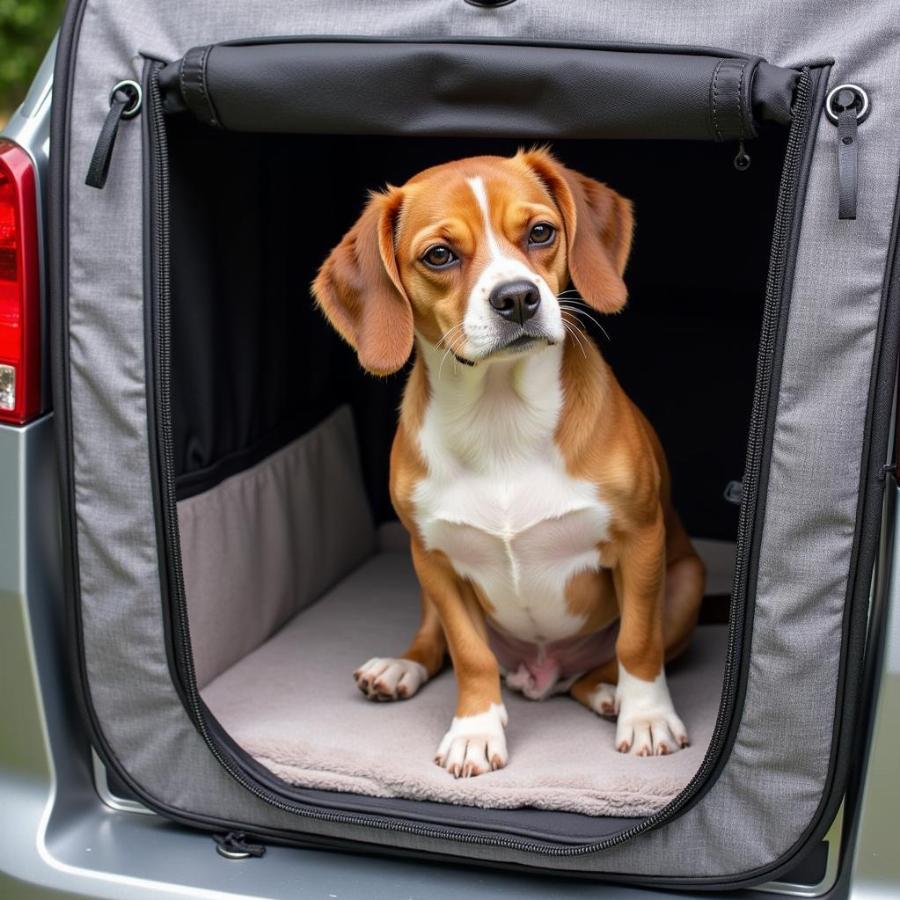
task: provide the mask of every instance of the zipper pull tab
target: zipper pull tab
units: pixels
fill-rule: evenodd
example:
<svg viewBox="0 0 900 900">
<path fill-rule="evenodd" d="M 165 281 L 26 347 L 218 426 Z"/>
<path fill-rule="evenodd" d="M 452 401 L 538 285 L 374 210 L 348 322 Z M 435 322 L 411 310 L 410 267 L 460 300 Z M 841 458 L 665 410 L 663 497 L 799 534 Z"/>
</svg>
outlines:
<svg viewBox="0 0 900 900">
<path fill-rule="evenodd" d="M 738 143 L 738 150 L 733 160 L 733 164 L 735 169 L 742 172 L 748 170 L 751 164 L 751 157 L 746 151 L 744 141 L 740 140 Z"/>
<path fill-rule="evenodd" d="M 123 119 L 133 118 L 140 110 L 142 103 L 142 90 L 139 84 L 132 80 L 124 80 L 115 85 L 109 97 L 110 108 L 102 127 L 95 146 L 85 181 L 87 185 L 99 189 L 103 188 L 106 182 L 110 163 L 120 123 Z"/>
<path fill-rule="evenodd" d="M 826 99 L 826 113 L 830 121 L 838 127 L 838 141 L 839 220 L 855 220 L 857 211 L 858 183 L 858 125 L 867 117 L 870 107 L 868 94 L 858 85 L 850 84 L 842 84 L 831 90 Z"/>
</svg>

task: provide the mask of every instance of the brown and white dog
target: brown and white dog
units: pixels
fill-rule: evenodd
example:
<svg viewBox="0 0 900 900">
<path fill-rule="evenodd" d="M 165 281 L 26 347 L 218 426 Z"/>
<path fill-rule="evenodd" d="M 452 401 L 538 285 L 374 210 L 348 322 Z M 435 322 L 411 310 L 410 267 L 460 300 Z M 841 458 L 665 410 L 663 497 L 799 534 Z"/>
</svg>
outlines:
<svg viewBox="0 0 900 900">
<path fill-rule="evenodd" d="M 403 656 L 371 659 L 355 673 L 358 685 L 373 700 L 409 698 L 441 669 L 448 649 L 459 685 L 456 713 L 434 759 L 455 776 L 475 775 L 505 766 L 508 758 L 500 680 L 534 700 L 565 691 L 599 715 L 617 715 L 616 748 L 639 755 L 668 754 L 688 744 L 688 735 L 672 704 L 663 663 L 686 648 L 704 589 L 704 569 L 671 504 L 666 460 L 653 429 L 625 394 L 574 314 L 581 308 L 562 298 L 570 280 L 591 309 L 614 314 L 626 303 L 625 271 L 633 225 L 631 203 L 606 186 L 564 167 L 543 149 L 508 157 L 472 157 L 425 170 L 403 185 L 372 195 L 360 218 L 323 264 L 312 287 L 316 300 L 337 331 L 353 346 L 364 369 L 382 375 L 399 371 L 416 348 L 391 455 L 390 490 L 396 512 L 411 536 L 412 558 L 421 587 L 422 620 Z"/>
</svg>

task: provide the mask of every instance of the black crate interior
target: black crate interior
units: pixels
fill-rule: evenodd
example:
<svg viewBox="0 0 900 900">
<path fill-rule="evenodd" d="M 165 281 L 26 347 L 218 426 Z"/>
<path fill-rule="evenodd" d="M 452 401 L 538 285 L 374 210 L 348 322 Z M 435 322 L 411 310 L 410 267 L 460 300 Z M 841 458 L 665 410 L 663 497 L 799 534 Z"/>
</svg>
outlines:
<svg viewBox="0 0 900 900">
<path fill-rule="evenodd" d="M 352 410 L 365 493 L 376 527 L 394 520 L 387 490 L 389 454 L 405 373 L 379 379 L 366 375 L 312 304 L 308 287 L 318 267 L 360 212 L 368 189 L 402 182 L 426 166 L 473 154 L 507 154 L 535 142 L 504 139 L 251 135 L 218 132 L 174 115 L 168 122 L 175 474 L 179 501 L 195 498 L 270 457 L 346 404 Z M 585 325 L 626 390 L 658 430 L 672 470 L 674 501 L 691 535 L 725 542 L 735 540 L 739 508 L 723 499 L 726 483 L 742 478 L 771 236 L 786 134 L 775 130 L 747 146 L 753 163 L 747 172 L 732 166 L 737 146 L 698 142 L 546 140 L 564 163 L 606 183 L 634 201 L 637 227 L 626 279 L 631 297 L 624 313 L 603 320 L 604 334 L 590 322 Z M 385 728 L 415 728 L 415 703 L 424 702 L 428 688 L 399 712 L 383 713 Z M 343 689 L 336 701 L 354 709 L 367 702 L 354 691 L 349 670 L 333 672 Z M 328 630 L 327 599 L 299 615 L 290 628 L 315 613 L 309 627 Z M 409 635 L 400 633 L 393 648 L 373 644 L 362 659 L 399 651 Z M 437 796 L 461 805 L 480 803 L 476 787 L 472 795 Z M 566 704 L 592 728 L 590 713 L 563 697 L 549 704 Z M 720 672 L 724 650 L 724 627 L 718 626 L 714 643 Z M 723 622 L 727 599 L 712 602 L 711 618 Z M 618 815 L 646 815 L 654 805 L 631 808 L 624 802 Z M 712 684 L 706 706 L 713 717 L 718 704 L 718 687 Z M 665 760 L 641 760 L 645 780 Z M 277 775 L 303 787 L 303 777 L 288 778 L 285 767 L 268 766 Z M 415 584 L 404 574 L 402 584 L 416 606 Z M 214 638 L 192 627 L 193 646 Z M 359 598 L 360 617 L 371 613 L 364 589 Z M 237 614 L 255 617 L 253 596 Z M 526 806 L 559 810 L 535 796 Z M 357 793 L 379 794 L 367 781 Z M 453 703 L 440 713 L 449 724 Z M 690 654 L 676 669 L 691 669 Z"/>
</svg>

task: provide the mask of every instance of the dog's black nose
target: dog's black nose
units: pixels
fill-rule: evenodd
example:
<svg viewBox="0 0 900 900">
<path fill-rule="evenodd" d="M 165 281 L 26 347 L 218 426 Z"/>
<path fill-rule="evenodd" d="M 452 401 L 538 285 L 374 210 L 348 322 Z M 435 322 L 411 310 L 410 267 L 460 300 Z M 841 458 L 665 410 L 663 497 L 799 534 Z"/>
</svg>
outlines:
<svg viewBox="0 0 900 900">
<path fill-rule="evenodd" d="M 489 296 L 490 305 L 498 314 L 504 318 L 522 325 L 536 313 L 540 305 L 540 292 L 536 285 L 528 281 L 520 280 L 500 284 L 495 287 Z"/>
</svg>

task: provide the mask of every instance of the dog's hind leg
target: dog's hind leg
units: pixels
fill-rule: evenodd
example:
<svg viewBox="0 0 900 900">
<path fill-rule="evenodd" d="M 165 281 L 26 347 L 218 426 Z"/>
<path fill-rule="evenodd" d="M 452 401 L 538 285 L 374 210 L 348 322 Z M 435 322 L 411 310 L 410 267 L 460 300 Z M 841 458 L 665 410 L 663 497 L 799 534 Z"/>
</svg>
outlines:
<svg viewBox="0 0 900 900">
<path fill-rule="evenodd" d="M 359 689 L 371 700 L 386 701 L 411 698 L 424 683 L 440 671 L 446 656 L 446 640 L 436 608 L 426 593 L 422 590 L 421 599 L 422 612 L 420 625 L 409 646 L 401 656 L 396 658 L 373 657 L 353 673 Z"/>
<path fill-rule="evenodd" d="M 665 598 L 663 607 L 662 626 L 665 663 L 669 662 L 684 652 L 688 645 L 697 620 L 705 584 L 705 569 L 675 513 L 671 508 L 666 511 L 666 551 Z M 600 715 L 617 716 L 619 709 L 619 699 L 616 687 L 619 679 L 619 663 L 614 657 L 582 677 L 570 688 L 570 694 L 581 703 Z"/>
<path fill-rule="evenodd" d="M 666 663 L 679 656 L 687 647 L 697 622 L 704 593 L 706 577 L 704 564 L 696 552 L 674 509 L 670 506 L 666 511 L 666 566 L 665 599 L 663 614 L 663 628 Z"/>
</svg>

